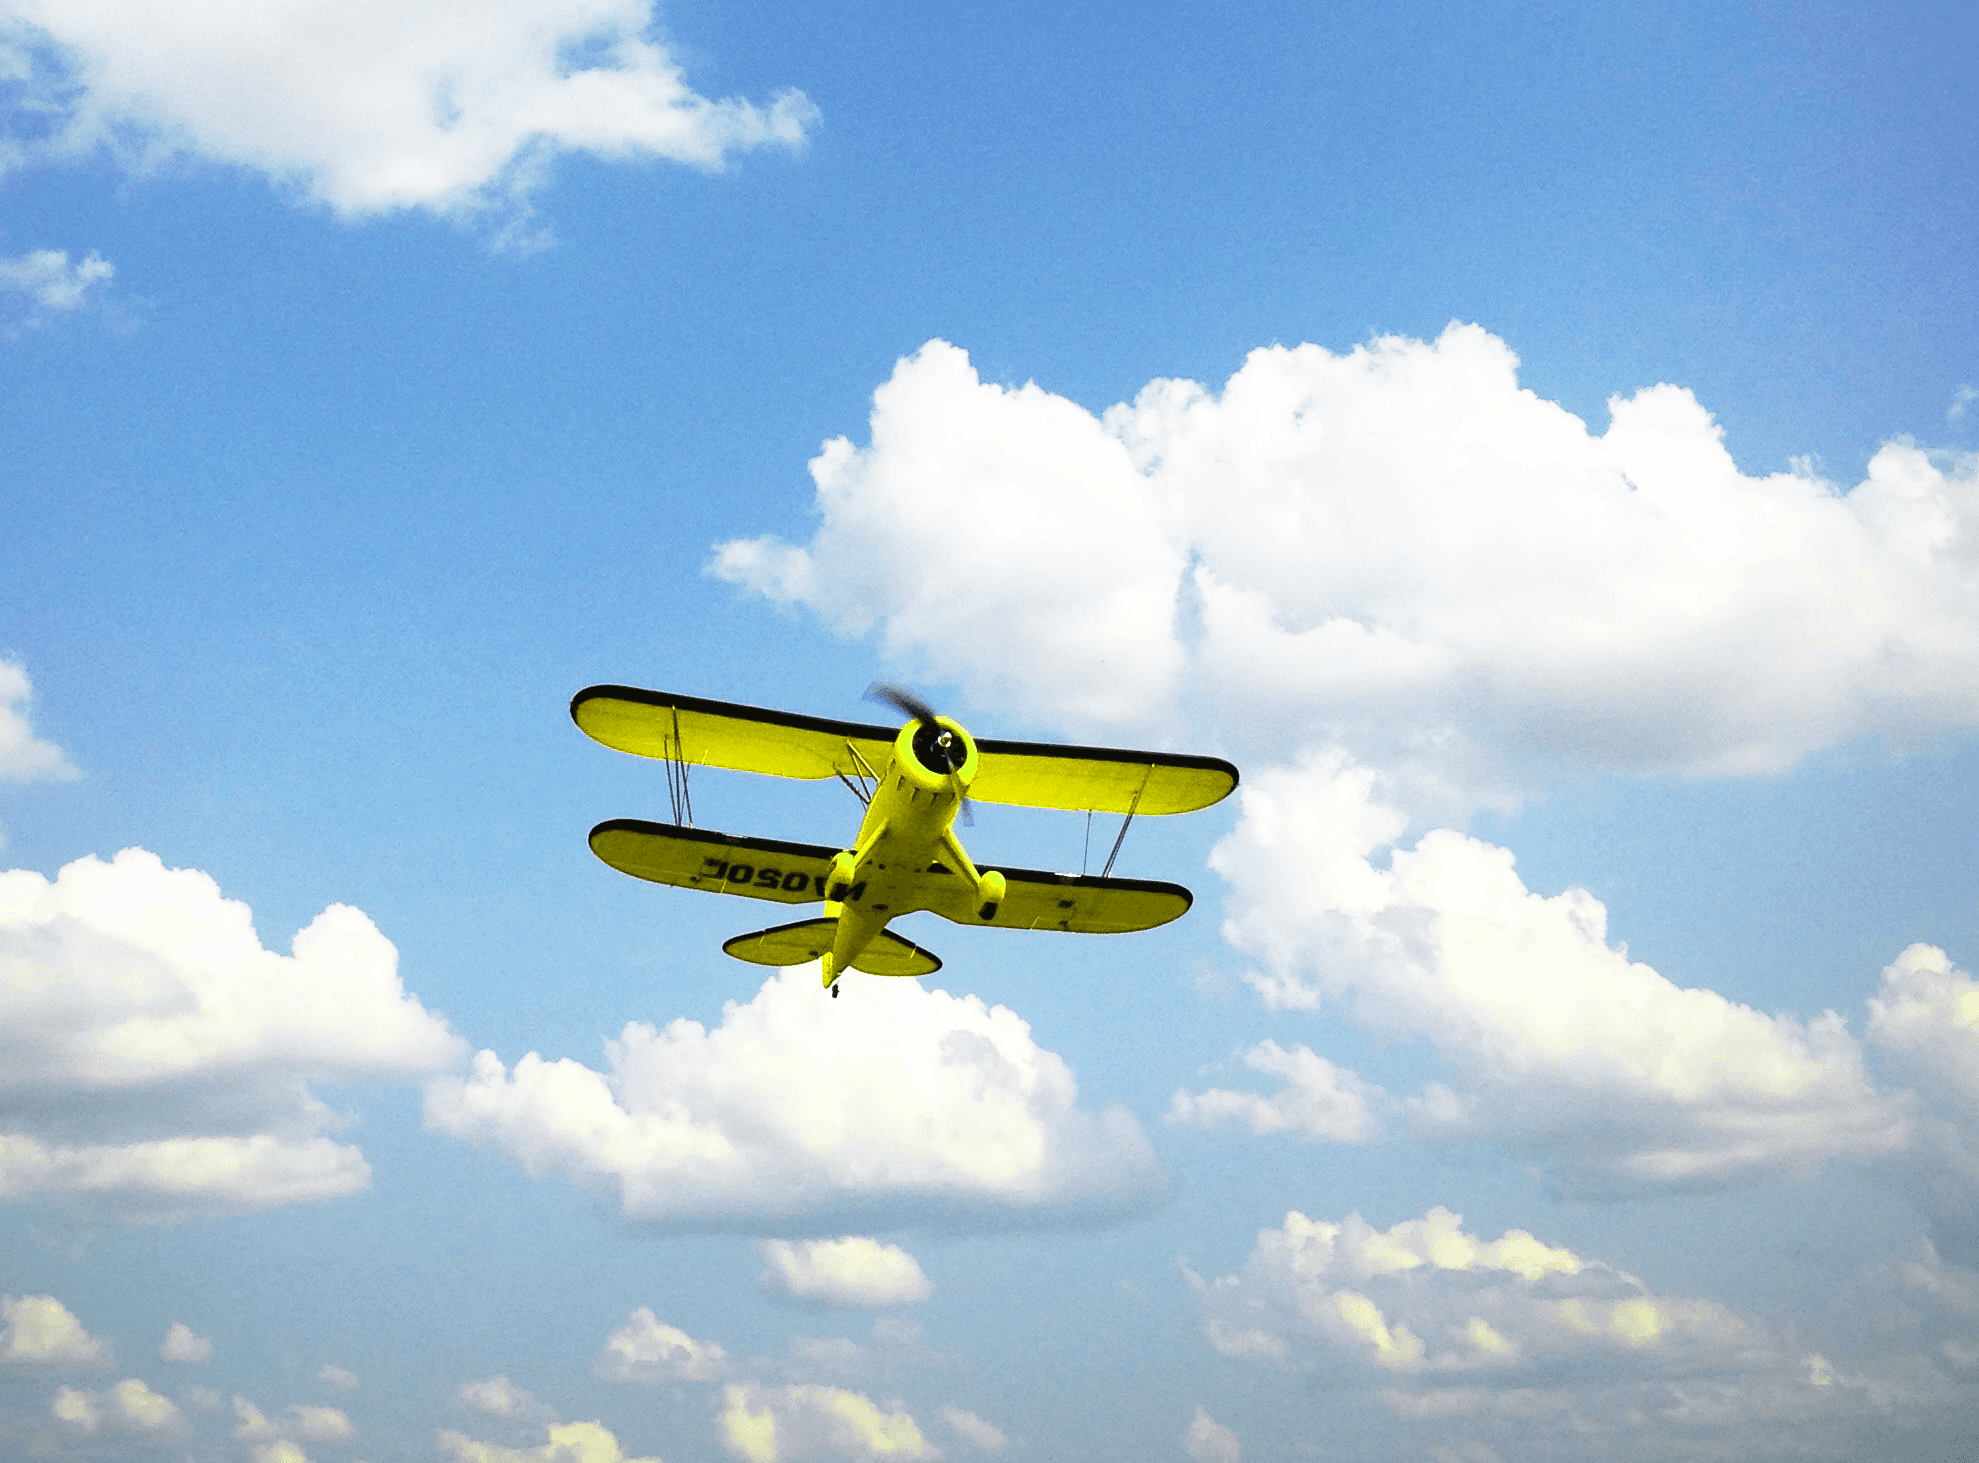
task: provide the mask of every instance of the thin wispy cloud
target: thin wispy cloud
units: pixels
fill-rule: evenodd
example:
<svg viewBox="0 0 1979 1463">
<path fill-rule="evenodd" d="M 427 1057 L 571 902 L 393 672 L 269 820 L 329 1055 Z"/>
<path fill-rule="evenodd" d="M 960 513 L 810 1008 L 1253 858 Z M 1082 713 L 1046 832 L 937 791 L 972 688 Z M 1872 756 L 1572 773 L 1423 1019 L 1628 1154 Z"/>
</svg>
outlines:
<svg viewBox="0 0 1979 1463">
<path fill-rule="evenodd" d="M 116 272 L 113 265 L 94 252 L 74 261 L 65 250 L 41 249 L 15 256 L 0 257 L 0 302 L 12 301 L 20 323 L 37 323 L 79 310 L 105 288 Z"/>
</svg>

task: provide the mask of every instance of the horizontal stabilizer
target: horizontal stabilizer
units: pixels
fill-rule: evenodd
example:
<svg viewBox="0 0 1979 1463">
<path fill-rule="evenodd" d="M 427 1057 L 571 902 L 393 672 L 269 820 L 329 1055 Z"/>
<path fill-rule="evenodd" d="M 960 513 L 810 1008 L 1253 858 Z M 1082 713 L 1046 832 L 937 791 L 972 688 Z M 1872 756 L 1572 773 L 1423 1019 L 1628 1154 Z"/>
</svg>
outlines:
<svg viewBox="0 0 1979 1463">
<path fill-rule="evenodd" d="M 780 967 L 795 966 L 820 959 L 832 947 L 837 927 L 836 919 L 818 918 L 774 927 L 733 937 L 723 944 L 724 952 L 735 958 L 760 965 Z"/>
<path fill-rule="evenodd" d="M 823 900 L 833 849 L 630 819 L 615 819 L 600 824 L 590 833 L 590 846 L 601 860 L 622 872 L 657 883 L 744 896 L 789 904 Z"/>
<path fill-rule="evenodd" d="M 735 937 L 724 943 L 723 951 L 738 959 L 767 966 L 792 966 L 820 959 L 831 947 L 837 930 L 837 920 L 821 918 L 793 923 Z M 880 976 L 921 976 L 941 969 L 939 958 L 890 931 L 882 930 L 869 946 L 852 963 L 853 969 Z"/>
</svg>

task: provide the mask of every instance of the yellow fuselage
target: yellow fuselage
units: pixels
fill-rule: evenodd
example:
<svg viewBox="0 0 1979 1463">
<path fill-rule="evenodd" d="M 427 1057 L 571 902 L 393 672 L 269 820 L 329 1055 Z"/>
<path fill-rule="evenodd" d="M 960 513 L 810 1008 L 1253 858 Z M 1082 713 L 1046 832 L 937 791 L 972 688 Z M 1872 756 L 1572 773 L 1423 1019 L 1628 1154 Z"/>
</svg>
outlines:
<svg viewBox="0 0 1979 1463">
<path fill-rule="evenodd" d="M 823 982 L 829 988 L 895 916 L 922 907 L 912 899 L 921 874 L 937 863 L 969 881 L 990 917 L 1006 891 L 1001 873 L 980 874 L 954 834 L 954 822 L 979 765 L 975 742 L 959 724 L 943 716 L 935 722 L 910 721 L 897 735 L 891 764 L 881 769 L 854 846 L 833 859 L 825 914 L 838 922 L 832 949 L 823 959 Z"/>
</svg>

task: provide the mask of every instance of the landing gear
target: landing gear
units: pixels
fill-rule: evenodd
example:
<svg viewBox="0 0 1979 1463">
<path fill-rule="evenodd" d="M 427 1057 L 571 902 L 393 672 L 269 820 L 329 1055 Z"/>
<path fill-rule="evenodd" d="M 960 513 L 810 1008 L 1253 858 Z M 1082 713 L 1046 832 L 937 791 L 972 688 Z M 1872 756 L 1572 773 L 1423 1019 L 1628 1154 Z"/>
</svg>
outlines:
<svg viewBox="0 0 1979 1463">
<path fill-rule="evenodd" d="M 993 921 L 1007 892 L 1007 881 L 1000 871 L 992 870 L 982 874 L 978 889 L 982 901 L 978 909 L 978 918 L 986 922 Z"/>
<path fill-rule="evenodd" d="M 830 988 L 830 994 L 833 999 L 837 999 L 839 995 L 839 987 L 836 982 Z"/>
<path fill-rule="evenodd" d="M 842 851 L 833 857 L 827 876 L 826 889 L 826 899 L 835 902 L 842 901 L 851 888 L 856 867 L 855 862 L 850 852 Z"/>
</svg>

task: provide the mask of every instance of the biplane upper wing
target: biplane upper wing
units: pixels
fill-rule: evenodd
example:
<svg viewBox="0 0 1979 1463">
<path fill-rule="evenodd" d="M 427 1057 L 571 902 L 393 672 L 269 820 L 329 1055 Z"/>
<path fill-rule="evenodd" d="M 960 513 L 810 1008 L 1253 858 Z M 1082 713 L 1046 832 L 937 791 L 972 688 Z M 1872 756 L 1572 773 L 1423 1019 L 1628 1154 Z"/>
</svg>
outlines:
<svg viewBox="0 0 1979 1463">
<path fill-rule="evenodd" d="M 897 730 L 615 685 L 600 685 L 579 692 L 570 705 L 573 719 L 584 732 L 603 744 L 632 754 L 718 768 L 801 779 L 882 775 L 891 759 Z"/>
<path fill-rule="evenodd" d="M 955 923 L 1009 928 L 1038 929 L 1088 933 L 1122 933 L 1153 928 L 1176 920 L 1190 908 L 1193 897 L 1187 889 L 1171 883 L 1055 873 L 1010 867 L 999 868 L 1006 881 L 1006 895 L 993 920 L 980 918 L 973 888 L 968 881 L 938 866 L 925 875 L 915 903 Z"/>
<path fill-rule="evenodd" d="M 836 850 L 820 846 L 799 844 L 632 819 L 612 819 L 598 825 L 590 834 L 590 846 L 601 860 L 622 872 L 654 882 L 794 904 L 823 900 L 830 862 Z"/>
<path fill-rule="evenodd" d="M 979 767 L 968 794 L 979 801 L 1079 811 L 1173 815 L 1206 807 L 1228 795 L 1238 783 L 1238 771 L 1231 763 L 1213 757 L 978 739 Z"/>
</svg>

